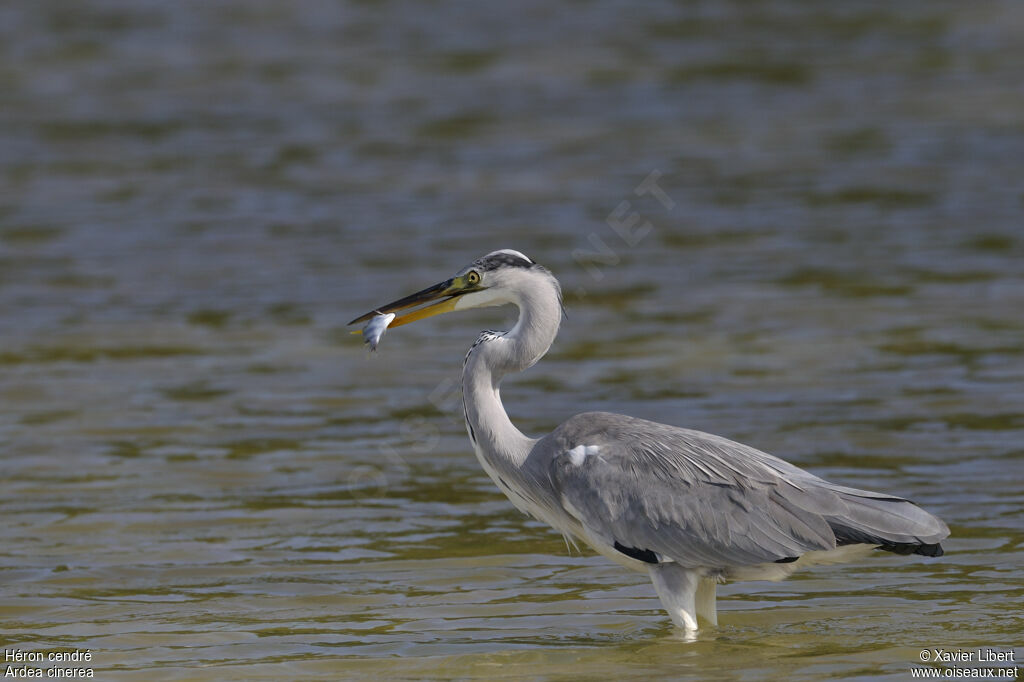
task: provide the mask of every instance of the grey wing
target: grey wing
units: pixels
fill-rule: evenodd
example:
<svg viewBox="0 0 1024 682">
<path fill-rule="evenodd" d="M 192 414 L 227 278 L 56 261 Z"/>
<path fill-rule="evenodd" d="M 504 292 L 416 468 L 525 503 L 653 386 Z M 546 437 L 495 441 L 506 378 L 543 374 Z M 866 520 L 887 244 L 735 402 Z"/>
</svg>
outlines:
<svg viewBox="0 0 1024 682">
<path fill-rule="evenodd" d="M 540 444 L 552 449 L 549 473 L 563 508 L 590 532 L 629 556 L 671 559 L 685 566 L 711 568 L 788 561 L 809 551 L 834 549 L 838 544 L 867 543 L 911 548 L 906 553 L 919 550 L 949 534 L 942 522 L 907 501 L 875 493 L 836 486 L 768 454 L 716 436 L 607 413 L 588 413 L 569 420 Z"/>
</svg>

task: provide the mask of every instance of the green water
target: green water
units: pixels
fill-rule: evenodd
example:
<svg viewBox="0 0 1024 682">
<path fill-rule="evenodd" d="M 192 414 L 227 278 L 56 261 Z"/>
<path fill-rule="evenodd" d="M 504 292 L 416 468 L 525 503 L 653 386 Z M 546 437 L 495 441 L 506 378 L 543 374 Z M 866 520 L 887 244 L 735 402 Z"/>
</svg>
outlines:
<svg viewBox="0 0 1024 682">
<path fill-rule="evenodd" d="M 924 648 L 1022 650 L 1024 588 L 1024 232 L 1021 4 L 742 2 L 485 6 L 256 1 L 195 4 L 91 1 L 14 3 L 0 9 L 0 638 L 6 651 L 90 651 L 97 679 L 867 679 L 908 679 Z M 539 435 L 580 410 L 611 410 L 721 434 L 772 452 L 833 481 L 913 498 L 951 525 L 946 557 L 937 560 L 880 555 L 862 563 L 811 570 L 782 583 L 742 583 L 719 588 L 720 626 L 687 643 L 672 630 L 648 581 L 587 552 L 568 551 L 560 536 L 517 513 L 479 469 L 462 427 L 456 387 L 463 355 L 479 330 L 509 324 L 508 310 L 448 316 L 391 331 L 370 357 L 344 323 L 371 308 L 443 279 L 474 257 L 500 247 L 519 248 L 562 279 L 568 316 L 549 357 L 502 388 L 506 406 L 524 432 Z M 612 229 L 635 211 L 642 217 L 621 235 Z M 664 195 L 636 190 L 653 177 Z"/>
</svg>

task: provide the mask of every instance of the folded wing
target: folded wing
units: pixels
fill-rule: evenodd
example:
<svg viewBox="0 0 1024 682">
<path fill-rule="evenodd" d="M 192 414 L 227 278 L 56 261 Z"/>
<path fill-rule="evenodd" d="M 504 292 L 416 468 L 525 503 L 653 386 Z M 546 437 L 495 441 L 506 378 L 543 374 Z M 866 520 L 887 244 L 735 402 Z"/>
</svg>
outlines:
<svg viewBox="0 0 1024 682">
<path fill-rule="evenodd" d="M 847 544 L 869 544 L 904 554 L 942 555 L 938 542 L 949 534 L 946 525 L 908 500 L 831 484 L 776 457 L 717 436 L 608 413 L 588 413 L 570 419 L 537 445 L 551 449 L 550 474 L 563 508 L 596 537 L 635 558 L 671 560 L 688 567 L 719 568 L 791 561 L 809 551 L 826 551 Z"/>
</svg>

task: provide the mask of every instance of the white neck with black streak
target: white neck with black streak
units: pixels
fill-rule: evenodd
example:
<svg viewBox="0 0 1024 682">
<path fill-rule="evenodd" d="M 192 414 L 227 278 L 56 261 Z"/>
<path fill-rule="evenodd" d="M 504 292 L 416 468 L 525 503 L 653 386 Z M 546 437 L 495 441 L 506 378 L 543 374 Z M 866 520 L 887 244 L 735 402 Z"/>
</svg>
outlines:
<svg viewBox="0 0 1024 682">
<path fill-rule="evenodd" d="M 463 372 L 463 396 L 467 429 L 481 464 L 494 481 L 521 510 L 535 513 L 534 509 L 523 508 L 522 499 L 528 487 L 523 486 L 522 467 L 536 440 L 526 436 L 512 424 L 502 404 L 499 391 L 500 380 L 507 374 L 524 370 L 536 363 L 549 349 L 557 334 L 562 314 L 559 285 L 553 276 L 541 267 L 510 273 L 499 292 L 495 292 L 494 304 L 511 303 L 519 307 L 519 320 L 509 332 L 484 332 L 468 353 Z M 524 500 L 529 508 L 531 500 Z"/>
</svg>

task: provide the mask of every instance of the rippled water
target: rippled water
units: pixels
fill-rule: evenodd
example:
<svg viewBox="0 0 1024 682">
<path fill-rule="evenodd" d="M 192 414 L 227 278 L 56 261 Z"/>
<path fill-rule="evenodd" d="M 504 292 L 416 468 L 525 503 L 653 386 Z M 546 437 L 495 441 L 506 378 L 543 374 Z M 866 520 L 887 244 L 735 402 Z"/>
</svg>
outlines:
<svg viewBox="0 0 1024 682">
<path fill-rule="evenodd" d="M 100 679 L 575 678 L 908 678 L 922 648 L 1020 647 L 1024 521 L 1024 235 L 1022 225 L 1024 5 L 1006 1 L 874 3 L 752 2 L 518 4 L 514 5 L 279 2 L 171 3 L 92 1 L 9 3 L 0 7 L 0 338 L 0 623 L 5 650 L 90 650 Z M 448 316 L 392 331 L 369 357 L 344 322 L 376 305 L 440 280 L 476 256 L 499 247 L 518 248 L 553 269 L 565 286 L 568 317 L 549 358 L 504 386 L 505 403 L 524 432 L 540 434 L 579 410 L 606 409 L 714 432 L 761 447 L 838 482 L 914 498 L 949 522 L 953 535 L 941 560 L 879 556 L 861 564 L 817 569 L 782 583 L 744 583 L 720 588 L 720 625 L 689 644 L 675 636 L 648 582 L 588 553 L 568 552 L 560 536 L 518 514 L 477 467 L 452 401 L 463 354 L 478 330 L 508 323 L 507 310 Z M 636 191 L 647 178 L 665 194 Z"/>
</svg>

